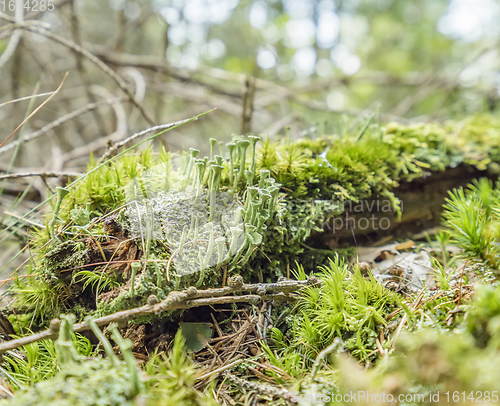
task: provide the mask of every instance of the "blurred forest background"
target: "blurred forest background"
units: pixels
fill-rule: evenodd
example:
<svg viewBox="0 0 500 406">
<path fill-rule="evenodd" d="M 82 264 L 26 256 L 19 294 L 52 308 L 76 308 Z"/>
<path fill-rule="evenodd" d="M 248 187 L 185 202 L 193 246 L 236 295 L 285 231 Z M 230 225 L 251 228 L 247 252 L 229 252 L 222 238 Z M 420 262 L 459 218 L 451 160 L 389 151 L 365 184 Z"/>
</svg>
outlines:
<svg viewBox="0 0 500 406">
<path fill-rule="evenodd" d="M 157 139 L 174 151 L 190 147 L 205 148 L 209 136 L 225 141 L 234 134 L 253 133 L 276 138 L 289 131 L 291 137 L 337 132 L 340 123 L 355 123 L 376 112 L 383 121 L 427 121 L 461 117 L 478 112 L 497 112 L 500 89 L 500 1 L 491 0 L 164 0 L 56 0 L 52 1 L 0 0 L 0 166 L 0 228 L 15 227 L 16 216 L 22 215 L 50 195 L 61 176 L 84 172 L 91 153 L 99 158 L 110 142 L 117 142 L 149 127 L 185 119 L 211 109 L 218 109 L 194 122 L 173 129 Z M 4 259 L 13 257 L 25 243 L 26 231 L 20 224 L 15 232 L 0 235 L 0 265 L 3 274 L 12 272 L 23 256 L 10 263 Z M 37 107 L 42 106 L 11 138 L 6 139 Z M 41 105 L 62 82 L 67 71 L 68 75 L 61 88 L 45 105 Z M 28 172 L 44 176 L 12 177 Z M 11 101 L 36 94 L 43 95 L 15 102 Z"/>
</svg>

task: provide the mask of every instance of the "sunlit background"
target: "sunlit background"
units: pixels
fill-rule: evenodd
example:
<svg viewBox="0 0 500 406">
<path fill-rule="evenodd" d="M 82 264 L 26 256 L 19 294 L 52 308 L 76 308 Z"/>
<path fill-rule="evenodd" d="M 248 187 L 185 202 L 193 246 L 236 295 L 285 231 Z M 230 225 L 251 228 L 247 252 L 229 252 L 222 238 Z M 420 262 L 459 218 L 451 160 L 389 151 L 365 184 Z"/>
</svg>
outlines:
<svg viewBox="0 0 500 406">
<path fill-rule="evenodd" d="M 335 131 L 327 125 L 336 122 L 343 113 L 353 118 L 378 108 L 384 120 L 401 119 L 431 120 L 457 117 L 476 112 L 496 110 L 500 89 L 499 53 L 500 23 L 500 2 L 493 0 L 422 0 L 418 1 L 306 0 L 156 0 L 64 1 L 54 2 L 54 11 L 42 13 L 24 9 L 16 18 L 27 19 L 31 16 L 50 25 L 49 31 L 83 46 L 96 55 L 124 78 L 153 117 L 149 122 L 127 103 L 124 115 L 105 107 L 76 119 L 85 124 L 73 126 L 80 136 L 68 141 L 67 124 L 55 129 L 53 135 L 63 138 L 58 144 L 65 151 L 120 130 L 129 133 L 151 125 L 173 121 L 217 107 L 218 111 L 199 125 L 166 136 L 174 148 L 186 147 L 213 132 L 224 138 L 234 133 L 251 132 L 273 136 L 284 133 L 287 127 L 296 135 L 324 123 L 323 131 Z M 3 102 L 32 92 L 39 81 L 41 91 L 55 89 L 66 70 L 71 74 L 62 93 L 72 100 L 59 109 L 56 100 L 27 125 L 26 132 L 35 131 L 52 120 L 93 100 L 123 95 L 110 78 L 86 59 L 78 56 L 70 49 L 40 35 L 18 30 L 22 35 L 10 58 L 0 61 L 0 95 Z M 250 96 L 252 108 L 247 125 L 242 125 L 246 78 L 259 78 Z M 16 107 L 0 109 L 0 118 L 13 128 L 25 107 Z M 0 40 L 0 51 L 7 53 L 11 38 L 6 31 Z M 12 17 L 16 14 L 8 9 L 12 1 L 0 11 Z M 126 115 L 127 122 L 112 129 Z"/>
<path fill-rule="evenodd" d="M 405 1 L 380 0 L 376 1 L 319 1 L 297 0 L 273 1 L 241 1 L 233 0 L 211 1 L 196 0 L 180 1 L 158 1 L 149 5 L 158 18 L 157 24 L 167 30 L 166 58 L 174 66 L 190 70 L 210 66 L 291 84 L 308 84 L 319 78 L 344 77 L 346 81 L 361 82 L 354 93 L 347 85 L 334 87 L 321 98 L 329 109 L 335 110 L 347 106 L 367 107 L 371 102 L 380 101 L 387 109 L 399 101 L 396 97 L 381 96 L 370 82 L 376 83 L 383 73 L 397 77 L 404 74 L 407 83 L 416 85 L 432 80 L 429 76 L 463 87 L 480 86 L 483 91 L 487 89 L 500 91 L 498 42 L 500 31 L 500 4 L 493 0 Z M 116 0 L 109 4 L 115 10 L 123 12 L 125 19 L 138 22 L 143 14 L 144 2 L 131 2 Z M 399 108 L 396 112 L 404 115 L 425 114 L 428 108 L 416 105 L 408 109 Z M 157 31 L 151 29 L 150 35 L 153 43 Z"/>
</svg>

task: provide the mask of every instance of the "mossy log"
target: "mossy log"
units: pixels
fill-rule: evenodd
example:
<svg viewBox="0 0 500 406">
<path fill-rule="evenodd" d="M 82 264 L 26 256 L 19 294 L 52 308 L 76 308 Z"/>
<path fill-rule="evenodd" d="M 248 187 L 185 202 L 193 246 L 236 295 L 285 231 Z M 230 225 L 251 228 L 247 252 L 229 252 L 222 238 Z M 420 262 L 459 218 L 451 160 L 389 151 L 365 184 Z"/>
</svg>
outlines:
<svg viewBox="0 0 500 406">
<path fill-rule="evenodd" d="M 448 168 L 444 171 L 429 173 L 424 177 L 415 179 L 410 182 L 402 182 L 400 186 L 392 191 L 401 204 L 401 216 L 391 207 L 387 198 L 381 196 L 369 198 L 358 203 L 350 202 L 344 202 L 343 206 L 344 210 L 340 215 L 332 217 L 325 222 L 322 232 L 315 232 L 305 244 L 312 246 L 326 246 L 332 249 L 355 245 L 370 245 L 388 237 L 397 238 L 410 238 L 423 231 L 429 230 L 439 226 L 442 221 L 443 205 L 451 190 L 468 185 L 475 179 L 492 176 L 485 170 L 480 170 L 473 166 L 462 164 L 455 168 Z"/>
<path fill-rule="evenodd" d="M 275 282 L 280 276 L 290 277 L 290 269 L 299 263 L 309 272 L 327 263 L 337 248 L 352 244 L 366 243 L 385 235 L 403 236 L 437 223 L 441 206 L 448 190 L 466 183 L 472 178 L 498 172 L 500 160 L 500 121 L 490 116 L 477 116 L 458 123 L 401 125 L 396 123 L 384 125 L 363 123 L 350 134 L 324 135 L 274 142 L 253 136 L 240 137 L 215 151 L 216 140 L 210 139 L 210 156 L 200 160 L 196 148 L 177 157 L 163 150 L 156 154 L 149 148 L 131 155 L 116 156 L 111 161 L 92 166 L 89 172 L 66 189 L 59 188 L 57 201 L 48 220 L 49 226 L 34 238 L 35 260 L 28 265 L 27 272 L 38 276 L 20 281 L 14 286 L 17 313 L 28 313 L 42 324 L 68 310 L 82 317 L 89 312 L 100 316 L 143 305 L 150 294 L 162 301 L 172 291 L 194 286 L 202 288 L 220 287 L 228 276 L 240 273 L 246 282 Z M 344 219 L 343 228 L 334 223 Z M 352 230 L 349 223 L 359 226 Z"/>
</svg>

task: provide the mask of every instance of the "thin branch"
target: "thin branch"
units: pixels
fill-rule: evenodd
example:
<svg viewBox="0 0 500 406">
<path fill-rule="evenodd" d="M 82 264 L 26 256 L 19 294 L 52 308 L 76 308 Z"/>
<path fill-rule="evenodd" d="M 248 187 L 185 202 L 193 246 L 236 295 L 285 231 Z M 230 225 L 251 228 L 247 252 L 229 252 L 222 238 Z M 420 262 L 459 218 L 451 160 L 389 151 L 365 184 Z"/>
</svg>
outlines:
<svg viewBox="0 0 500 406">
<path fill-rule="evenodd" d="M 202 70 L 192 71 L 188 71 L 172 67 L 164 59 L 153 56 L 149 56 L 135 55 L 123 53 L 111 53 L 102 47 L 94 46 L 95 52 L 103 60 L 111 64 L 119 66 L 133 66 L 154 71 L 161 71 L 170 76 L 182 82 L 196 83 L 218 94 L 229 96 L 235 98 L 241 98 L 240 93 L 235 93 L 228 90 L 221 86 L 214 86 L 213 79 L 224 80 L 231 83 L 240 85 L 245 83 L 246 75 L 207 66 L 203 66 Z M 347 109 L 335 109 L 329 108 L 325 102 L 317 100 L 311 100 L 309 95 L 301 95 L 300 92 L 264 79 L 255 79 L 255 85 L 256 89 L 266 90 L 273 93 L 272 97 L 275 102 L 284 99 L 288 99 L 310 109 L 357 116 L 362 110 L 353 108 Z M 389 121 L 402 119 L 393 115 L 382 115 L 382 119 Z M 261 109 L 267 105 L 261 105 L 260 101 L 256 98 L 255 103 L 255 110 Z M 173 85 L 172 83 L 166 84 L 165 82 L 165 86 L 169 86 Z M 241 109 L 237 115 L 241 116 Z"/>
<path fill-rule="evenodd" d="M 15 23 L 15 18 L 14 18 L 7 14 L 2 12 L 0 12 L 0 18 L 4 19 L 5 20 L 10 22 Z"/>
<path fill-rule="evenodd" d="M 5 179 L 10 179 L 27 177 L 38 176 L 43 178 L 66 177 L 79 177 L 83 175 L 83 173 L 77 172 L 26 172 L 22 173 L 15 173 L 0 175 L 0 180 Z"/>
<path fill-rule="evenodd" d="M 113 79 L 122 90 L 128 95 L 130 99 L 149 123 L 149 124 L 154 125 L 154 121 L 142 105 L 136 98 L 134 94 L 128 88 L 125 82 L 118 74 L 93 54 L 84 48 L 67 39 L 37 27 L 27 26 L 22 26 L 23 29 L 41 35 L 69 48 L 75 51 L 88 59 Z"/>
<path fill-rule="evenodd" d="M 84 86 L 85 92 L 87 96 L 89 103 L 95 103 L 96 99 L 92 93 L 90 89 L 91 83 L 89 79 L 84 70 L 83 63 L 83 56 L 79 53 L 73 50 L 73 54 L 75 55 L 77 68 L 80 78 Z M 82 43 L 80 29 L 80 22 L 77 7 L 76 0 L 70 0 L 71 16 L 71 25 L 73 40 L 78 46 L 82 46 Z M 94 110 L 92 113 L 95 120 L 98 128 L 105 128 L 104 119 L 100 115 L 98 111 Z"/>
<path fill-rule="evenodd" d="M 251 132 L 252 125 L 251 127 L 252 114 L 254 109 L 255 89 L 255 77 L 248 77 L 245 82 L 245 89 L 243 97 L 243 110 L 241 128 L 241 134 L 245 135 Z"/>
<path fill-rule="evenodd" d="M 46 96 L 53 94 L 53 92 L 44 92 L 46 93 L 34 94 L 36 95 L 27 96 L 19 98 L 0 104 L 0 107 L 2 107 L 6 105 L 22 101 L 27 100 L 34 98 Z"/>
<path fill-rule="evenodd" d="M 16 214 L 9 211 L 5 211 L 4 214 L 8 216 L 12 217 L 16 219 L 21 220 L 25 223 L 30 226 L 37 227 L 41 229 L 43 229 L 47 227 L 45 225 L 34 221 L 29 219 L 22 218 L 22 216 Z"/>
<path fill-rule="evenodd" d="M 168 129 L 185 123 L 191 119 L 185 119 L 179 121 L 173 122 L 168 124 L 158 125 L 139 132 L 134 134 L 122 141 L 116 143 L 112 146 L 104 153 L 99 162 L 101 162 L 105 160 L 111 156 L 120 148 L 126 145 L 132 141 L 137 138 L 145 135 L 152 132 Z"/>
<path fill-rule="evenodd" d="M 56 90 L 42 103 L 30 114 L 25 118 L 11 134 L 0 144 L 0 148 L 31 118 L 32 117 L 46 104 L 58 93 L 64 84 L 68 76 L 68 73 L 66 73 L 62 81 Z"/>
<path fill-rule="evenodd" d="M 29 20 L 31 21 L 15 22 L 11 23 L 4 26 L 0 28 L 0 38 L 2 38 L 11 34 L 11 31 L 17 29 L 21 28 L 25 28 L 28 26 L 39 26 L 46 29 L 50 28 L 50 24 L 44 22 L 33 20 Z"/>
<path fill-rule="evenodd" d="M 128 99 L 127 97 L 118 97 L 116 98 L 110 99 L 88 104 L 88 105 L 81 108 L 63 116 L 56 120 L 43 127 L 39 130 L 31 134 L 25 136 L 19 141 L 15 141 L 5 146 L 0 148 L 0 154 L 4 153 L 10 150 L 15 148 L 19 142 L 25 143 L 35 139 L 55 128 L 64 123 L 75 118 L 96 108 L 102 105 L 110 105 L 121 102 Z"/>
<path fill-rule="evenodd" d="M 0 56 L 0 70 L 9 60 L 15 52 L 23 34 L 22 30 L 16 29 L 18 30 L 14 30 L 4 51 Z M 15 19 L 16 23 L 21 23 L 24 19 L 24 10 L 22 0 L 15 0 Z"/>
<path fill-rule="evenodd" d="M 99 326 L 104 326 L 114 322 L 121 324 L 140 316 L 160 314 L 167 311 L 219 304 L 236 303 L 248 303 L 255 304 L 262 300 L 284 299 L 294 300 L 289 294 L 302 288 L 320 283 L 316 278 L 312 277 L 305 281 L 284 280 L 276 283 L 244 284 L 241 276 L 237 275 L 229 280 L 229 286 L 222 288 L 215 288 L 199 291 L 195 288 L 191 287 L 181 292 L 177 291 L 170 292 L 167 298 L 158 303 L 158 299 L 153 294 L 149 297 L 146 305 L 114 313 L 93 320 Z M 6 342 L 0 344 L 0 355 L 5 352 L 40 340 L 58 338 L 58 320 L 54 318 L 51 322 L 51 328 L 35 334 Z M 84 322 L 73 324 L 73 331 L 78 332 L 85 331 L 91 328 Z M 249 292 L 242 296 L 227 296 L 239 292 Z"/>
</svg>

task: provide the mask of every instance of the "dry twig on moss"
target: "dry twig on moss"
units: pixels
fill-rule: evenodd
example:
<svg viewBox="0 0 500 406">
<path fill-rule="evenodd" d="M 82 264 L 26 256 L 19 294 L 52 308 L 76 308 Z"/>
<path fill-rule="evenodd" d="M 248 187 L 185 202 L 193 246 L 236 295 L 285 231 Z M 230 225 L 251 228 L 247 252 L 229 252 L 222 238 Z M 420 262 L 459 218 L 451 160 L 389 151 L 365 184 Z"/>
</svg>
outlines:
<svg viewBox="0 0 500 406">
<path fill-rule="evenodd" d="M 78 172 L 59 172 L 45 171 L 43 172 L 29 172 L 15 173 L 0 175 L 0 179 L 9 179 L 27 177 L 31 177 L 38 176 L 42 178 L 66 177 L 79 177 L 85 174 Z"/>
<path fill-rule="evenodd" d="M 95 323 L 99 326 L 104 326 L 114 322 L 122 325 L 132 319 L 141 316 L 156 314 L 179 309 L 186 309 L 210 305 L 234 303 L 245 303 L 256 304 L 262 300 L 274 300 L 283 301 L 296 299 L 289 294 L 304 287 L 320 283 L 315 277 L 311 277 L 307 280 L 303 281 L 286 280 L 273 283 L 244 284 L 241 276 L 237 276 L 230 278 L 226 287 L 201 290 L 191 287 L 183 291 L 171 291 L 167 298 L 159 302 L 154 294 L 149 297 L 146 305 L 139 307 L 125 310 L 95 319 Z M 49 329 L 32 335 L 9 341 L 0 344 L 0 355 L 5 352 L 40 340 L 57 338 L 59 327 L 59 319 L 52 319 Z M 76 333 L 90 329 L 86 322 L 75 323 L 73 329 Z M 247 295 L 231 296 L 236 292 L 247 292 Z"/>
</svg>

